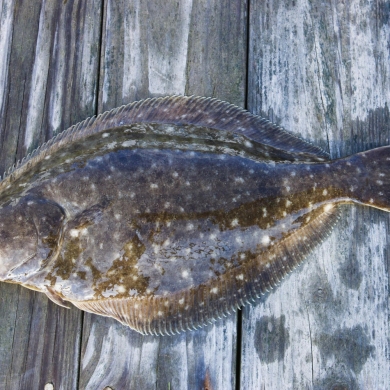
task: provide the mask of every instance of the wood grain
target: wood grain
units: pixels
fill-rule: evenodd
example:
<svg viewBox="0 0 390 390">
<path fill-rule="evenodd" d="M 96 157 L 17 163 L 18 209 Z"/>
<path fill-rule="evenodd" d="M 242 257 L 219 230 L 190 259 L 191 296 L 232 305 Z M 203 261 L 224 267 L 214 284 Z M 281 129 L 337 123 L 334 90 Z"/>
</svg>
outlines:
<svg viewBox="0 0 390 390">
<path fill-rule="evenodd" d="M 99 16 L 101 8 L 100 1 L 71 1 L 55 3 L 48 1 L 6 1 L 0 2 L 0 152 L 0 167 L 2 172 L 32 149 L 70 125 L 96 112 L 100 26 L 91 19 L 91 15 Z M 9 284 L 0 283 L 0 389 L 42 389 L 46 383 L 53 383 L 56 389 L 77 389 L 82 313 L 75 309 L 67 310 L 53 304 L 44 296 Z"/>
<path fill-rule="evenodd" d="M 196 1 L 185 0 L 172 3 L 167 7 L 165 1 L 109 1 L 105 4 L 103 26 L 103 41 L 100 78 L 99 111 L 104 111 L 141 98 L 173 94 L 197 94 L 216 97 L 243 106 L 245 98 L 246 38 L 246 4 L 239 1 Z M 214 389 L 231 389 L 235 388 L 236 366 L 236 317 L 232 316 L 198 331 L 172 337 L 160 337 L 142 336 L 110 319 L 86 314 L 83 329 L 80 387 L 84 389 L 99 389 L 108 386 L 115 389 L 129 388 L 150 389 L 202 389 L 208 371 Z"/>
<path fill-rule="evenodd" d="M 307 262 L 257 305 L 244 309 L 241 388 L 288 389 L 386 389 L 390 383 L 389 346 L 389 258 L 387 249 L 389 245 L 389 217 L 386 213 L 361 207 L 346 206 L 339 224 L 328 240 L 311 255 Z M 335 158 L 389 143 L 390 128 L 388 103 L 390 99 L 389 24 L 389 8 L 382 4 L 367 1 L 335 2 L 307 2 L 251 1 L 250 23 L 248 105 L 249 110 L 269 117 L 299 135 L 327 149 Z"/>
</svg>

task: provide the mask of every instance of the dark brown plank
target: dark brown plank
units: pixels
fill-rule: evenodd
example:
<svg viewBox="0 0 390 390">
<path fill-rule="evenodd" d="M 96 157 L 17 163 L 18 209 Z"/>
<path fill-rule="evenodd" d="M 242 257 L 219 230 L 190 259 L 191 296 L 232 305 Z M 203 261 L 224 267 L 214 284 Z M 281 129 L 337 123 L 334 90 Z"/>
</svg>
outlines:
<svg viewBox="0 0 390 390">
<path fill-rule="evenodd" d="M 241 388 L 346 389 L 375 389 L 388 388 L 390 381 L 389 358 L 389 255 L 389 215 L 383 212 L 350 206 L 345 208 L 340 222 L 327 241 L 313 253 L 304 265 L 285 280 L 256 306 L 244 310 Z M 327 149 L 335 158 L 389 143 L 390 130 L 388 105 L 390 100 L 389 26 L 390 8 L 385 4 L 366 1 L 336 2 L 305 2 L 253 1 L 251 5 L 248 104 L 251 111 L 264 114 L 299 135 Z"/>
<path fill-rule="evenodd" d="M 103 111 L 134 100 L 153 96 L 173 94 L 198 94 L 218 97 L 243 106 L 245 93 L 246 29 L 246 3 L 238 1 L 195 1 L 183 0 L 172 3 L 136 1 L 130 3 L 125 1 L 108 1 L 105 5 L 99 110 Z M 235 385 L 236 353 L 236 317 L 232 316 L 198 331 L 172 337 L 144 337 L 112 320 L 86 314 L 83 331 L 81 376 L 80 387 L 84 389 L 96 389 L 108 386 L 116 389 L 125 388 L 154 389 L 198 389 L 203 388 L 207 370 L 214 389 L 232 389 Z"/>
<path fill-rule="evenodd" d="M 88 2 L 70 0 L 63 2 L 35 1 L 5 1 L 0 2 L 0 147 L 0 164 L 1 172 L 36 146 L 77 121 L 95 113 L 96 107 L 100 27 L 99 18 L 101 7 L 101 0 Z M 76 309 L 66 310 L 51 303 L 45 296 L 8 284 L 0 283 L 0 389 L 42 389 L 46 383 L 53 383 L 56 389 L 73 389 L 77 387 L 82 313 Z"/>
</svg>

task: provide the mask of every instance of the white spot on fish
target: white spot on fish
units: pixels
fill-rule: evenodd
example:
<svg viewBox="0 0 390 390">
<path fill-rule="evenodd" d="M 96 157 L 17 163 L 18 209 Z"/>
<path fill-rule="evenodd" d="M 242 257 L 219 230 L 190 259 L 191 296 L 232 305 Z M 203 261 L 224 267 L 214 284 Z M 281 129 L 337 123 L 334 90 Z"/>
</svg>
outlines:
<svg viewBox="0 0 390 390">
<path fill-rule="evenodd" d="M 383 181 L 379 180 L 378 180 L 375 182 L 379 185 L 383 185 Z"/>
<path fill-rule="evenodd" d="M 239 223 L 237 218 L 233 219 L 231 222 L 231 226 L 233 227 L 238 226 L 238 222 Z"/>
<path fill-rule="evenodd" d="M 287 207 L 291 206 L 292 202 L 288 200 L 286 200 L 286 207 Z"/>
<path fill-rule="evenodd" d="M 185 304 L 184 303 L 184 298 L 181 298 L 178 303 L 181 305 Z"/>
<path fill-rule="evenodd" d="M 322 194 L 324 195 L 322 196 L 326 196 L 328 193 L 326 189 L 324 189 Z"/>
<path fill-rule="evenodd" d="M 126 290 L 124 286 L 123 285 L 119 285 L 117 288 L 117 290 L 119 293 L 123 293 L 127 291 Z"/>
<path fill-rule="evenodd" d="M 184 278 L 188 278 L 189 274 L 190 273 L 186 270 L 185 269 L 182 273 L 182 277 Z"/>
<path fill-rule="evenodd" d="M 175 172 L 172 173 L 172 176 L 176 178 L 180 175 L 175 171 Z"/>
<path fill-rule="evenodd" d="M 328 204 L 324 206 L 324 211 L 327 212 L 331 210 L 332 208 L 333 210 L 333 206 L 332 204 Z"/>
<path fill-rule="evenodd" d="M 128 147 L 132 146 L 136 144 L 136 141 L 134 140 L 126 140 L 128 141 L 124 141 L 122 144 L 123 147 Z"/>
<path fill-rule="evenodd" d="M 262 237 L 262 244 L 264 245 L 268 245 L 270 242 L 270 237 L 267 235 L 266 235 Z"/>
<path fill-rule="evenodd" d="M 113 149 L 115 148 L 117 144 L 116 142 L 113 142 L 108 144 L 105 146 L 109 149 Z"/>
<path fill-rule="evenodd" d="M 106 138 L 110 136 L 110 133 L 103 133 L 102 136 L 102 138 Z"/>
<path fill-rule="evenodd" d="M 80 236 L 79 235 L 79 231 L 76 229 L 71 229 L 70 232 L 70 236 L 75 238 L 76 237 Z"/>
<path fill-rule="evenodd" d="M 49 160 L 51 157 L 51 155 L 47 155 L 45 158 L 45 160 Z"/>
<path fill-rule="evenodd" d="M 217 294 L 218 292 L 218 288 L 216 287 L 213 288 L 209 291 L 214 294 Z"/>
<path fill-rule="evenodd" d="M 150 188 L 154 189 L 158 188 L 158 185 L 156 183 L 152 183 L 150 186 Z"/>
<path fill-rule="evenodd" d="M 244 280 L 244 275 L 242 274 L 240 274 L 236 276 L 236 279 L 240 280 Z"/>
</svg>

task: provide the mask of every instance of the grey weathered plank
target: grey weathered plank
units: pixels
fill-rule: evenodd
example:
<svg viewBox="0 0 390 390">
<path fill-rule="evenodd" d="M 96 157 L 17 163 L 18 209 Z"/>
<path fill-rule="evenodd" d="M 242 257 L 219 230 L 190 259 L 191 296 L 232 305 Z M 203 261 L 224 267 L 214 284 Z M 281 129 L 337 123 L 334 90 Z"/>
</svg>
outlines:
<svg viewBox="0 0 390 390">
<path fill-rule="evenodd" d="M 45 140 L 77 121 L 96 112 L 100 25 L 93 20 L 100 15 L 101 5 L 100 0 L 88 2 L 78 1 L 57 2 L 43 1 L 19 1 L 5 0 L 0 2 L 0 164 L 1 172 Z M 0 389 L 42 389 L 46 383 L 53 383 L 56 389 L 73 389 L 77 387 L 81 330 L 81 312 L 75 309 L 67 310 L 53 304 L 43 295 L 8 284 L 0 283 Z"/>
<path fill-rule="evenodd" d="M 258 305 L 244 310 L 241 388 L 288 389 L 384 389 L 389 387 L 390 379 L 389 342 L 390 338 L 389 319 L 389 217 L 386 213 L 361 207 L 345 207 L 339 224 L 328 240 L 310 256 L 304 265 L 267 296 L 263 297 Z M 250 19 L 248 106 L 251 111 L 267 115 L 290 130 L 328 149 L 335 158 L 389 143 L 390 62 L 389 57 L 390 33 L 390 10 L 387 3 L 364 1 L 336 2 L 306 2 L 252 1 Z"/>
<path fill-rule="evenodd" d="M 183 0 L 178 2 L 152 1 L 109 1 L 105 4 L 99 111 L 103 111 L 135 100 L 152 96 L 172 94 L 198 94 L 218 97 L 243 106 L 245 94 L 246 44 L 246 3 L 238 1 L 199 1 Z M 83 331 L 80 387 L 84 389 L 99 389 L 109 386 L 113 388 L 166 389 L 202 389 L 208 371 L 214 389 L 232 389 L 235 385 L 236 351 L 236 319 L 234 315 L 202 330 L 172 337 L 144 337 L 110 319 L 86 314 Z"/>
</svg>

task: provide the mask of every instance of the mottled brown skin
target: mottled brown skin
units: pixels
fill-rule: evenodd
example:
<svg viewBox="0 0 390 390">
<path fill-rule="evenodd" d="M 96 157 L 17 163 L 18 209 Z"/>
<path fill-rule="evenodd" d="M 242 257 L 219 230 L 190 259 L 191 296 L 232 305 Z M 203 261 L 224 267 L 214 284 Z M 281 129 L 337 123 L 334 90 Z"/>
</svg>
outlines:
<svg viewBox="0 0 390 390">
<path fill-rule="evenodd" d="M 90 135 L 81 142 L 69 142 L 52 154 L 48 154 L 3 187 L 0 194 L 0 276 L 2 280 L 19 284 L 44 292 L 57 303 L 63 305 L 68 301 L 85 310 L 112 316 L 141 332 L 166 334 L 200 326 L 226 313 L 272 287 L 301 261 L 329 231 L 337 218 L 337 204 L 349 202 L 362 203 L 389 210 L 387 196 L 388 148 L 382 148 L 333 162 L 304 161 L 296 162 L 269 158 L 269 154 L 277 155 L 277 150 L 253 145 L 244 140 L 210 139 L 203 129 L 189 130 L 183 138 L 177 137 L 181 126 L 175 125 L 173 129 L 162 129 L 164 134 L 131 132 L 128 127 L 116 127 Z"/>
</svg>

